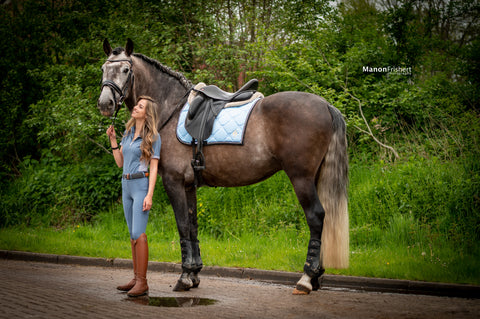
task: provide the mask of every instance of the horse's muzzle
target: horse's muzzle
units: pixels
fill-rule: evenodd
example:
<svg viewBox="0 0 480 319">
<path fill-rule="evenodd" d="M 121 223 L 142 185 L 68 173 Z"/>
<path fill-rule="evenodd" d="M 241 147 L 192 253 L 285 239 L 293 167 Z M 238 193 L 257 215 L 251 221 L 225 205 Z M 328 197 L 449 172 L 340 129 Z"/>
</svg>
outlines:
<svg viewBox="0 0 480 319">
<path fill-rule="evenodd" d="M 113 115 L 115 111 L 115 104 L 114 100 L 110 97 L 105 97 L 104 94 L 101 94 L 97 102 L 97 106 L 100 112 L 103 116 L 109 117 Z"/>
<path fill-rule="evenodd" d="M 114 114 L 113 113 L 102 111 L 100 111 L 101 114 L 106 117 L 110 117 Z"/>
</svg>

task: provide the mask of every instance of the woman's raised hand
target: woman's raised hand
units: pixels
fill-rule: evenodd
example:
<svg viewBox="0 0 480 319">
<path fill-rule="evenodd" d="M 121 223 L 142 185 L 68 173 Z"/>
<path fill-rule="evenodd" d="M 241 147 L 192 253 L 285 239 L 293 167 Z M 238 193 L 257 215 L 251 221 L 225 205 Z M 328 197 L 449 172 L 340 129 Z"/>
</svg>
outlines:
<svg viewBox="0 0 480 319">
<path fill-rule="evenodd" d="M 111 141 L 112 139 L 116 139 L 116 133 L 113 125 L 112 125 L 107 129 L 106 134 L 110 137 Z"/>
</svg>

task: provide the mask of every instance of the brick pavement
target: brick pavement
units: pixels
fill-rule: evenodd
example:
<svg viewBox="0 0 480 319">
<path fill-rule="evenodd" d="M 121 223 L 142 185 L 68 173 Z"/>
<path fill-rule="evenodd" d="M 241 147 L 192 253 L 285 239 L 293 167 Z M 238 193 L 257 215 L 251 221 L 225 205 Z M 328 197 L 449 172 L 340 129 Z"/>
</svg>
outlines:
<svg viewBox="0 0 480 319">
<path fill-rule="evenodd" d="M 150 290 L 150 297 L 198 297 L 218 300 L 214 305 L 176 308 L 147 306 L 142 304 L 147 298 L 134 300 L 115 290 L 116 285 L 130 279 L 131 271 L 123 268 L 70 265 L 0 259 L 0 318 L 189 318 L 368 318 L 477 318 L 480 311 L 480 303 L 475 299 L 364 292 L 341 290 L 324 290 L 313 292 L 307 296 L 291 296 L 292 286 L 288 285 L 268 284 L 246 279 L 220 278 L 205 275 L 199 288 L 183 293 L 173 292 L 172 288 L 178 278 L 178 274 L 151 271 L 148 275 Z"/>
</svg>

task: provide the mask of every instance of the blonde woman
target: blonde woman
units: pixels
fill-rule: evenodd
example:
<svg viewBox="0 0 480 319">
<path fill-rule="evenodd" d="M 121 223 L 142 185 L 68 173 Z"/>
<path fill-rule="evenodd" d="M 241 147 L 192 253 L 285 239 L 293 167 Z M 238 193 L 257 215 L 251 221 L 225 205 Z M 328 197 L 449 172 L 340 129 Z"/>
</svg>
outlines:
<svg viewBox="0 0 480 319">
<path fill-rule="evenodd" d="M 140 96 L 132 111 L 131 118 L 126 125 L 126 130 L 119 147 L 113 125 L 109 127 L 106 132 L 110 140 L 114 158 L 118 167 L 123 167 L 122 188 L 122 197 L 125 217 L 130 235 L 132 254 L 134 277 L 129 283 L 116 287 L 122 291 L 128 291 L 128 296 L 135 297 L 147 294 L 148 290 L 146 275 L 148 264 L 148 246 L 147 237 L 145 233 L 146 229 L 158 172 L 158 163 L 160 156 L 161 140 L 155 126 L 156 120 L 154 102 L 150 97 Z"/>
</svg>

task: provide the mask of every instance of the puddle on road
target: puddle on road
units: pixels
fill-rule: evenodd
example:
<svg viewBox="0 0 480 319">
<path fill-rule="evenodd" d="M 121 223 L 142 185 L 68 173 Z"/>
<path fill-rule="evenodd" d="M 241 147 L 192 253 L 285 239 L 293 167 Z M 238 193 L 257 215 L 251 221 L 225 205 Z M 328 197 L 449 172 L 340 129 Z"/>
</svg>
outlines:
<svg viewBox="0 0 480 319">
<path fill-rule="evenodd" d="M 149 306 L 162 307 L 186 307 L 203 306 L 216 304 L 217 300 L 205 298 L 191 297 L 157 297 L 141 296 L 143 297 L 132 298 L 128 298 L 124 301 L 132 302 L 138 304 Z"/>
</svg>

